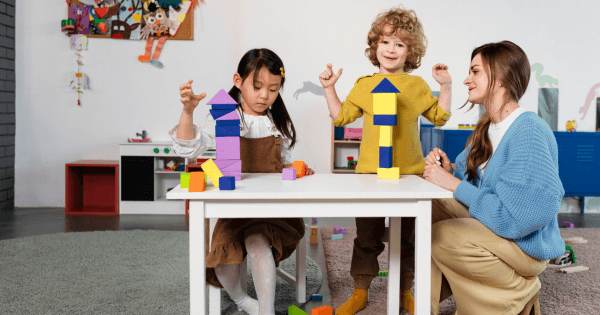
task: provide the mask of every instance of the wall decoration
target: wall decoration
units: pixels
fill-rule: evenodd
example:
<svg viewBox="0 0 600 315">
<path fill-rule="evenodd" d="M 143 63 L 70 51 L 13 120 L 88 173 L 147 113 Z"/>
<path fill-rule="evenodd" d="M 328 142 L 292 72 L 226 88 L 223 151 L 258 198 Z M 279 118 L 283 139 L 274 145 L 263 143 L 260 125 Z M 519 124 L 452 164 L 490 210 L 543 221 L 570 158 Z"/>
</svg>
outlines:
<svg viewBox="0 0 600 315">
<path fill-rule="evenodd" d="M 531 71 L 534 71 L 536 79 L 540 85 L 538 96 L 538 116 L 548 123 L 552 131 L 558 131 L 558 88 L 554 88 L 553 85 L 558 85 L 558 80 L 548 75 L 542 75 L 544 68 L 540 63 L 536 63 L 531 66 Z M 543 87 L 549 84 L 549 88 Z"/>
<path fill-rule="evenodd" d="M 89 89 L 89 77 L 85 74 L 81 73 L 80 68 L 83 64 L 83 62 L 81 59 L 82 56 L 78 53 L 75 53 L 77 57 L 78 71 L 70 74 L 70 87 L 78 92 L 78 105 L 81 105 L 80 99 L 80 95 L 83 93 L 83 89 Z"/>
<path fill-rule="evenodd" d="M 591 87 L 591 88 L 586 97 L 584 105 L 580 108 L 579 113 L 583 114 L 583 115 L 581 119 L 582 121 L 585 117 L 594 100 L 594 98 L 599 97 L 600 97 L 600 83 L 598 83 Z"/>
<path fill-rule="evenodd" d="M 554 85 L 558 85 L 558 80 L 548 75 L 544 75 L 540 74 L 542 73 L 544 69 L 542 65 L 539 63 L 537 63 L 531 66 L 531 70 L 536 72 L 535 76 L 541 88 L 547 84 L 551 87 Z"/>
</svg>

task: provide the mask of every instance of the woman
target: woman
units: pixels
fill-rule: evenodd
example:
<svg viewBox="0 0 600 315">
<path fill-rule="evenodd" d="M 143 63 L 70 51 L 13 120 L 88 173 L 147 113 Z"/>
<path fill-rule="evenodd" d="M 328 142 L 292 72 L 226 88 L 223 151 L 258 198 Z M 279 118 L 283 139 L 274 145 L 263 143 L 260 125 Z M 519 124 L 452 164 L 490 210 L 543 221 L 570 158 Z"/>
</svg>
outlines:
<svg viewBox="0 0 600 315">
<path fill-rule="evenodd" d="M 559 231 L 557 215 L 564 192 L 558 171 L 558 152 L 556 140 L 549 126 L 534 113 L 523 110 L 517 103 L 526 90 L 530 76 L 530 65 L 526 55 L 520 47 L 508 41 L 479 46 L 472 53 L 469 76 L 463 83 L 469 87 L 468 102 L 485 107 L 486 113 L 481 117 L 464 150 L 456 159 L 454 171 L 446 154 L 436 148 L 427 156 L 424 177 L 428 181 L 454 192 L 454 199 L 433 201 L 432 252 L 432 307 L 435 315 L 438 311 L 439 302 L 454 294 L 456 301 L 458 314 L 540 314 L 538 294 L 541 285 L 537 277 L 547 266 L 548 260 L 562 255 L 566 248 Z"/>
</svg>

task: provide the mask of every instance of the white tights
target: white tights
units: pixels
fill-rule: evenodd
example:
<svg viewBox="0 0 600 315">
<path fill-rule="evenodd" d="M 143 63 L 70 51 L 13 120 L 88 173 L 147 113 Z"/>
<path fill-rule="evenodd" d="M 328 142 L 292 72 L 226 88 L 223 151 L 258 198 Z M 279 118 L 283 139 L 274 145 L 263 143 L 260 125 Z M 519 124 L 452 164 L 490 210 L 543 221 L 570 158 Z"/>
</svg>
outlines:
<svg viewBox="0 0 600 315">
<path fill-rule="evenodd" d="M 240 278 L 240 265 L 217 265 L 215 268 L 216 275 L 219 281 L 235 303 L 243 310 L 251 315 L 275 315 L 274 307 L 276 280 L 276 269 L 269 239 L 264 234 L 254 234 L 245 239 L 246 250 L 248 254 L 247 256 L 250 263 L 258 301 L 251 298 L 241 289 Z"/>
</svg>

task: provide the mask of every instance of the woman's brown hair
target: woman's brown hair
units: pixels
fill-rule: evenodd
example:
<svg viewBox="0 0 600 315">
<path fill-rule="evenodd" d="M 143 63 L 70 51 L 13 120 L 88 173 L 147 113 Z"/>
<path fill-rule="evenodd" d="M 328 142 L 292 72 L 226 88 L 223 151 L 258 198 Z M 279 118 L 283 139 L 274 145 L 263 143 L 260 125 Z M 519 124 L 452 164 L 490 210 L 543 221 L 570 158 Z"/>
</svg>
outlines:
<svg viewBox="0 0 600 315">
<path fill-rule="evenodd" d="M 471 60 L 480 53 L 482 62 L 488 78 L 488 84 L 485 96 L 483 102 L 478 106 L 484 106 L 486 110 L 478 122 L 476 128 L 468 139 L 465 148 L 471 145 L 471 148 L 465 161 L 467 168 L 466 173 L 468 182 L 478 177 L 477 171 L 478 167 L 490 159 L 493 153 L 493 148 L 488 135 L 488 130 L 491 123 L 497 123 L 492 121 L 490 114 L 491 101 L 493 100 L 492 89 L 496 86 L 497 82 L 503 86 L 507 91 L 506 97 L 499 111 L 500 113 L 509 101 L 513 101 L 518 102 L 525 92 L 527 88 L 530 78 L 531 70 L 530 64 L 524 51 L 517 45 L 509 41 L 502 41 L 502 42 L 486 44 L 474 49 L 471 56 Z M 469 111 L 473 108 L 475 104 L 471 104 Z M 461 107 L 467 105 L 468 101 Z"/>
</svg>

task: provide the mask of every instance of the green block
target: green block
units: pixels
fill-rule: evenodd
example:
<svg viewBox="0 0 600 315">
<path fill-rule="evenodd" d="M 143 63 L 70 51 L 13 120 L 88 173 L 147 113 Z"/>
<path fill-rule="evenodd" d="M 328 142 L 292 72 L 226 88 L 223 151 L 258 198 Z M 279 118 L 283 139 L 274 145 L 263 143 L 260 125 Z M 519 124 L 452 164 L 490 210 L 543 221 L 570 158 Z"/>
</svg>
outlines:
<svg viewBox="0 0 600 315">
<path fill-rule="evenodd" d="M 288 315 L 309 315 L 297 306 L 295 305 L 290 305 L 288 308 Z"/>
<path fill-rule="evenodd" d="M 180 187 L 183 188 L 189 188 L 190 174 L 191 173 L 185 173 L 185 172 L 180 174 Z"/>
</svg>

